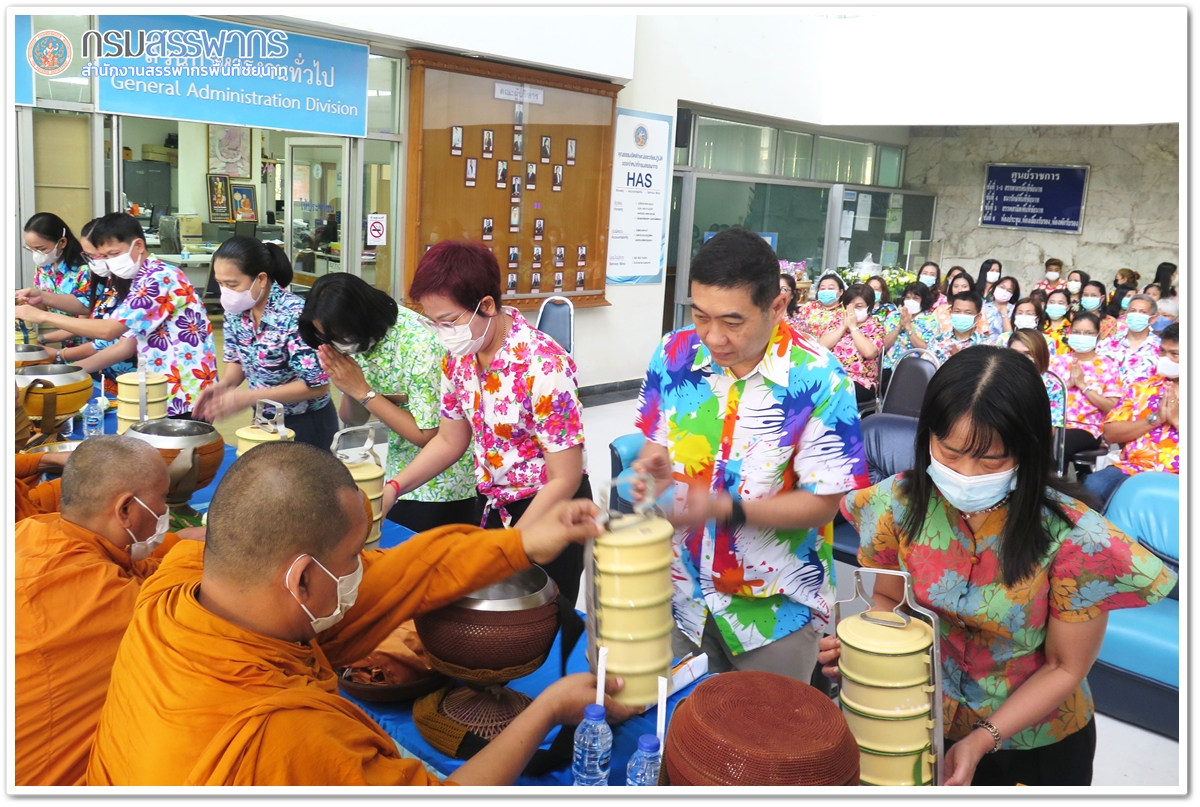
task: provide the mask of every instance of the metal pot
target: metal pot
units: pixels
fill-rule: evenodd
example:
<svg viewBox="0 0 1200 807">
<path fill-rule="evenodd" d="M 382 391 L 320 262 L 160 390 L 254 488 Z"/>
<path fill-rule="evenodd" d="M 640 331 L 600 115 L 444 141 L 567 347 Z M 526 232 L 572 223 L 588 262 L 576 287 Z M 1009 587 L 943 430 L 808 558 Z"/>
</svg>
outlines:
<svg viewBox="0 0 1200 807">
<path fill-rule="evenodd" d="M 35 344 L 17 344 L 15 347 L 16 354 L 15 367 L 19 368 L 29 366 L 51 364 L 51 358 L 49 353 L 43 346 Z"/>
<path fill-rule="evenodd" d="M 453 604 L 471 610 L 496 611 L 519 611 L 539 607 L 554 601 L 557 594 L 557 588 L 554 582 L 541 567 L 533 566 L 517 573 L 502 581 L 491 585 L 470 594 Z"/>
<path fill-rule="evenodd" d="M 15 368 L 15 378 L 23 405 L 30 417 L 41 418 L 45 421 L 42 427 L 43 432 L 57 422 L 57 418 L 69 416 L 81 409 L 92 396 L 93 382 L 89 374 L 76 365 L 35 365 Z"/>
<path fill-rule="evenodd" d="M 199 421 L 162 419 L 136 422 L 129 426 L 124 435 L 144 441 L 159 450 L 167 464 L 171 479 L 166 503 L 173 507 L 183 507 L 195 491 L 212 483 L 224 458 L 225 444 L 219 432 L 210 424 Z"/>
</svg>

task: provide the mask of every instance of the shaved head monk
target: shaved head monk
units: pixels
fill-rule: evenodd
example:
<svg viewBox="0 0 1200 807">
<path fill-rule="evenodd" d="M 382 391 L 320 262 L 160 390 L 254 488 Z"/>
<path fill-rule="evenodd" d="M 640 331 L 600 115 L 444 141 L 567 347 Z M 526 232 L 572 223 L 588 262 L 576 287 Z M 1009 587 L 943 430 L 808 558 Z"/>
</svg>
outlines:
<svg viewBox="0 0 1200 807">
<path fill-rule="evenodd" d="M 304 444 L 285 442 L 260 445 L 237 460 L 222 479 L 209 506 L 207 544 L 178 546 L 142 590 L 135 617 L 121 645 L 88 770 L 89 785 L 421 785 L 438 783 L 417 760 L 401 758 L 393 740 L 366 713 L 338 694 L 335 669 L 365 657 L 403 621 L 448 604 L 537 563 L 551 562 L 567 545 L 597 535 L 596 506 L 586 499 L 566 502 L 520 530 L 484 530 L 459 524 L 420 533 L 394 549 L 363 551 L 370 524 L 368 506 L 344 464 L 332 454 Z M 553 725 L 581 721 L 583 707 L 594 699 L 595 676 L 574 674 L 555 683 L 490 744 L 449 777 L 458 784 L 500 785 L 513 783 Z M 633 711 L 609 701 L 610 716 L 618 721 Z"/>
<path fill-rule="evenodd" d="M 158 451 L 142 441 L 122 436 L 98 436 L 87 439 L 69 456 L 62 479 L 61 513 L 30 516 L 17 524 L 15 532 L 16 785 L 83 785 L 89 755 L 120 642 L 132 617 L 140 586 L 159 566 L 162 557 L 178 539 L 165 533 L 168 484 L 168 468 Z"/>
</svg>

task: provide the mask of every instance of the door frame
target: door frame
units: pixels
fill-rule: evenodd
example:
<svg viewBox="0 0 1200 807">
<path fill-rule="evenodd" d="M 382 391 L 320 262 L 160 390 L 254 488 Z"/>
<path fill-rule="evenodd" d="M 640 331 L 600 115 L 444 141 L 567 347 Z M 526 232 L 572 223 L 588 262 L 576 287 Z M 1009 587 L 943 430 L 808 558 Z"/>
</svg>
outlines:
<svg viewBox="0 0 1200 807">
<path fill-rule="evenodd" d="M 357 259 L 358 253 L 355 247 L 357 229 L 354 211 L 361 203 L 355 203 L 351 189 L 351 176 L 350 163 L 351 139 L 346 137 L 297 135 L 285 137 L 285 180 L 286 184 L 284 222 L 285 249 L 294 267 L 298 256 L 293 239 L 293 200 L 292 182 L 294 164 L 293 149 L 299 147 L 334 147 L 342 149 L 338 167 L 342 177 L 340 190 L 342 204 L 339 232 L 341 247 L 339 258 L 344 272 L 349 265 L 351 273 L 358 274 Z M 293 283 L 310 288 L 316 281 L 319 275 L 294 271 Z M 348 228 L 353 225 L 353 235 L 348 235 Z"/>
</svg>

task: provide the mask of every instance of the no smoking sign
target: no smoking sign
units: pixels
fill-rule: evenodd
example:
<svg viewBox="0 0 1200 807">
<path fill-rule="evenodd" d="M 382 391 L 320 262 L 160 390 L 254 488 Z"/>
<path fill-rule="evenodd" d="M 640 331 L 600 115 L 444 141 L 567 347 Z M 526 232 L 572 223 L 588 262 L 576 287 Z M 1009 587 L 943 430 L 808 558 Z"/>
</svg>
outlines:
<svg viewBox="0 0 1200 807">
<path fill-rule="evenodd" d="M 368 214 L 367 238 L 366 242 L 368 246 L 384 246 L 387 242 L 386 236 L 387 222 L 387 214 Z"/>
</svg>

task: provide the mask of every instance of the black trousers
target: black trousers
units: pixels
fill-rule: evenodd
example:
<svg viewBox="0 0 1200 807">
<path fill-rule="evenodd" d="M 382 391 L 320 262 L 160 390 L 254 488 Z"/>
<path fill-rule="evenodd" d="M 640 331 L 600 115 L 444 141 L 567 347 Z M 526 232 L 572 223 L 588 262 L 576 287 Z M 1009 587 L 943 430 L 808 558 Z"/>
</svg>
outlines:
<svg viewBox="0 0 1200 807">
<path fill-rule="evenodd" d="M 1028 750 L 1004 750 L 983 756 L 975 771 L 971 786 L 1090 786 L 1092 782 L 1094 757 L 1096 745 L 1096 728 L 1094 718 L 1081 730 L 1054 744 Z"/>
<path fill-rule="evenodd" d="M 559 591 L 569 604 L 574 606 L 577 601 L 583 569 L 583 546 L 579 544 L 571 544 L 553 561 L 540 565 L 557 584 Z M 534 498 L 530 497 L 509 504 L 505 507 L 511 516 L 514 524 L 525 512 Z M 592 499 L 592 492 L 588 476 L 584 474 L 579 488 L 571 498 L 575 499 Z M 485 527 L 489 529 L 497 529 L 504 526 L 498 509 L 493 509 L 489 514 Z M 475 523 L 479 523 L 487 503 L 486 498 L 481 495 L 476 498 L 476 516 Z"/>
<path fill-rule="evenodd" d="M 1078 452 L 1098 449 L 1100 445 L 1099 439 L 1085 430 L 1069 428 L 1066 430 L 1064 455 L 1067 459 Z M 1075 466 L 1077 480 L 1082 481 L 1090 472 L 1090 467 L 1077 462 Z"/>
<path fill-rule="evenodd" d="M 320 409 L 307 411 L 297 415 L 285 415 L 284 421 L 285 427 L 295 432 L 294 442 L 309 444 L 326 451 L 330 450 L 333 439 L 338 430 L 338 418 L 332 401 Z"/>
<path fill-rule="evenodd" d="M 475 498 L 461 500 L 444 502 L 427 502 L 398 500 L 387 514 L 387 519 L 418 533 L 449 524 L 464 524 L 475 526 L 480 522 L 476 510 L 476 502 Z"/>
</svg>

